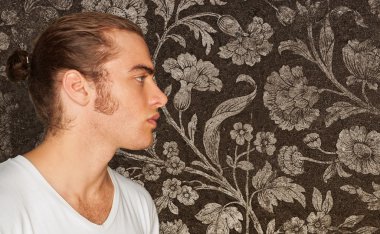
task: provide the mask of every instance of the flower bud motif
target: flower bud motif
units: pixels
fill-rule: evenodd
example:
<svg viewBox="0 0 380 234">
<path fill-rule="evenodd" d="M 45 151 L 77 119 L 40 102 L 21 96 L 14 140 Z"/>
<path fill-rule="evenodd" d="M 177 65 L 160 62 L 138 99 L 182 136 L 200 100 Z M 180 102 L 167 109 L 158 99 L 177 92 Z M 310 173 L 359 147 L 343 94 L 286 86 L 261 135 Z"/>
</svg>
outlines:
<svg viewBox="0 0 380 234">
<path fill-rule="evenodd" d="M 184 111 L 190 106 L 191 100 L 191 94 L 192 90 L 202 91 L 216 91 L 220 92 L 222 87 L 222 81 L 218 78 L 219 70 L 209 61 L 198 60 L 195 56 L 188 53 L 180 54 L 177 59 L 171 58 L 167 59 L 162 66 L 166 72 L 171 73 L 172 78 L 180 82 L 180 88 L 174 96 L 173 100 L 174 106 L 178 111 Z"/>
<path fill-rule="evenodd" d="M 294 10 L 288 7 L 284 6 L 279 6 L 281 7 L 278 7 L 276 15 L 279 21 L 282 25 L 287 26 L 293 23 L 296 13 Z"/>
<path fill-rule="evenodd" d="M 233 17 L 229 15 L 223 15 L 218 19 L 217 24 L 221 31 L 228 35 L 235 36 L 240 34 L 244 34 L 243 30 L 237 20 Z"/>
<path fill-rule="evenodd" d="M 321 147 L 321 140 L 319 134 L 315 133 L 311 133 L 307 135 L 306 136 L 303 140 L 303 141 L 306 145 L 312 149 L 317 149 Z"/>
<path fill-rule="evenodd" d="M 191 101 L 191 87 L 189 87 L 186 83 L 186 81 L 181 81 L 181 86 L 180 90 L 176 93 L 173 100 L 175 108 L 179 111 L 183 111 L 187 110 L 190 105 Z"/>
</svg>

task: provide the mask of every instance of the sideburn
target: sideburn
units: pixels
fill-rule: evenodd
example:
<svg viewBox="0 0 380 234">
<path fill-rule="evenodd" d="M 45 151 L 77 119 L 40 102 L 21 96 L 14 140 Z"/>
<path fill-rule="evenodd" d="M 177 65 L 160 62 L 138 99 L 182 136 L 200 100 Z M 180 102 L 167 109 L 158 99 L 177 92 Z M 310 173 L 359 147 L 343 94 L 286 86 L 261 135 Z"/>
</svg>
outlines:
<svg viewBox="0 0 380 234">
<path fill-rule="evenodd" d="M 112 115 L 119 107 L 119 103 L 112 96 L 110 91 L 111 89 L 112 81 L 104 77 L 95 82 L 95 86 L 97 94 L 94 105 L 95 111 L 108 115 Z"/>
</svg>

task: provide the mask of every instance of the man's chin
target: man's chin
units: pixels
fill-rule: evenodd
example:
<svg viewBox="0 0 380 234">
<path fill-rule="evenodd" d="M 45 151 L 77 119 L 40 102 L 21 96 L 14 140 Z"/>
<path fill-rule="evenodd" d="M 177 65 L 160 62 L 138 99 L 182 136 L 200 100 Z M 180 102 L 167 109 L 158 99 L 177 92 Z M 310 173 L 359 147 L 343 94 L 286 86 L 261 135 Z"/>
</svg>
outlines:
<svg viewBox="0 0 380 234">
<path fill-rule="evenodd" d="M 150 139 L 150 141 L 142 142 L 139 143 L 141 144 L 132 145 L 132 146 L 130 145 L 122 147 L 120 147 L 126 149 L 131 150 L 137 150 L 135 151 L 141 150 L 145 150 L 149 148 L 153 145 L 153 139 Z"/>
</svg>

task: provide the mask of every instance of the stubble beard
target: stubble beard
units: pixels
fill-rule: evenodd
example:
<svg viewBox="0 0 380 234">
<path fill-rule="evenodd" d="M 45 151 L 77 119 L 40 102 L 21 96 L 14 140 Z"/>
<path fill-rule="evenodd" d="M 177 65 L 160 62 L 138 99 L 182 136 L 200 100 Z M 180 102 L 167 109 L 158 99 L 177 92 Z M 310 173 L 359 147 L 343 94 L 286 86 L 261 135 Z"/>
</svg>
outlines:
<svg viewBox="0 0 380 234">
<path fill-rule="evenodd" d="M 97 96 L 95 100 L 94 107 L 95 111 L 108 115 L 112 115 L 119 107 L 119 102 L 113 97 L 111 93 L 111 89 L 112 81 L 109 81 L 111 80 L 105 78 L 101 78 L 95 85 Z"/>
</svg>

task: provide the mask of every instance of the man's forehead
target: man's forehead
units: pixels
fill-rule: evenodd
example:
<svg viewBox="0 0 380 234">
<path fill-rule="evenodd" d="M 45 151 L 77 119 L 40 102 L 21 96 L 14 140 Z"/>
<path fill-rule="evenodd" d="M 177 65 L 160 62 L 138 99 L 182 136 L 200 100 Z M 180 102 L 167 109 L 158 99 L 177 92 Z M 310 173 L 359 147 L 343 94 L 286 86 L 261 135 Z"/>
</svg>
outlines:
<svg viewBox="0 0 380 234">
<path fill-rule="evenodd" d="M 152 59 L 148 48 L 146 44 L 144 39 L 139 35 L 133 32 L 129 32 L 124 30 L 116 30 L 111 32 L 114 45 L 114 49 L 116 52 L 114 59 L 111 60 L 110 63 L 114 63 L 116 62 L 121 69 L 128 72 L 143 71 L 153 75 L 155 71 Z"/>
<path fill-rule="evenodd" d="M 114 31 L 111 35 L 112 40 L 114 44 L 117 48 L 122 49 L 129 51 L 135 51 L 141 53 L 141 51 L 144 51 L 149 57 L 150 60 L 151 58 L 150 53 L 148 47 L 144 38 L 138 34 L 137 33 L 124 30 L 117 30 L 119 31 Z"/>
</svg>

